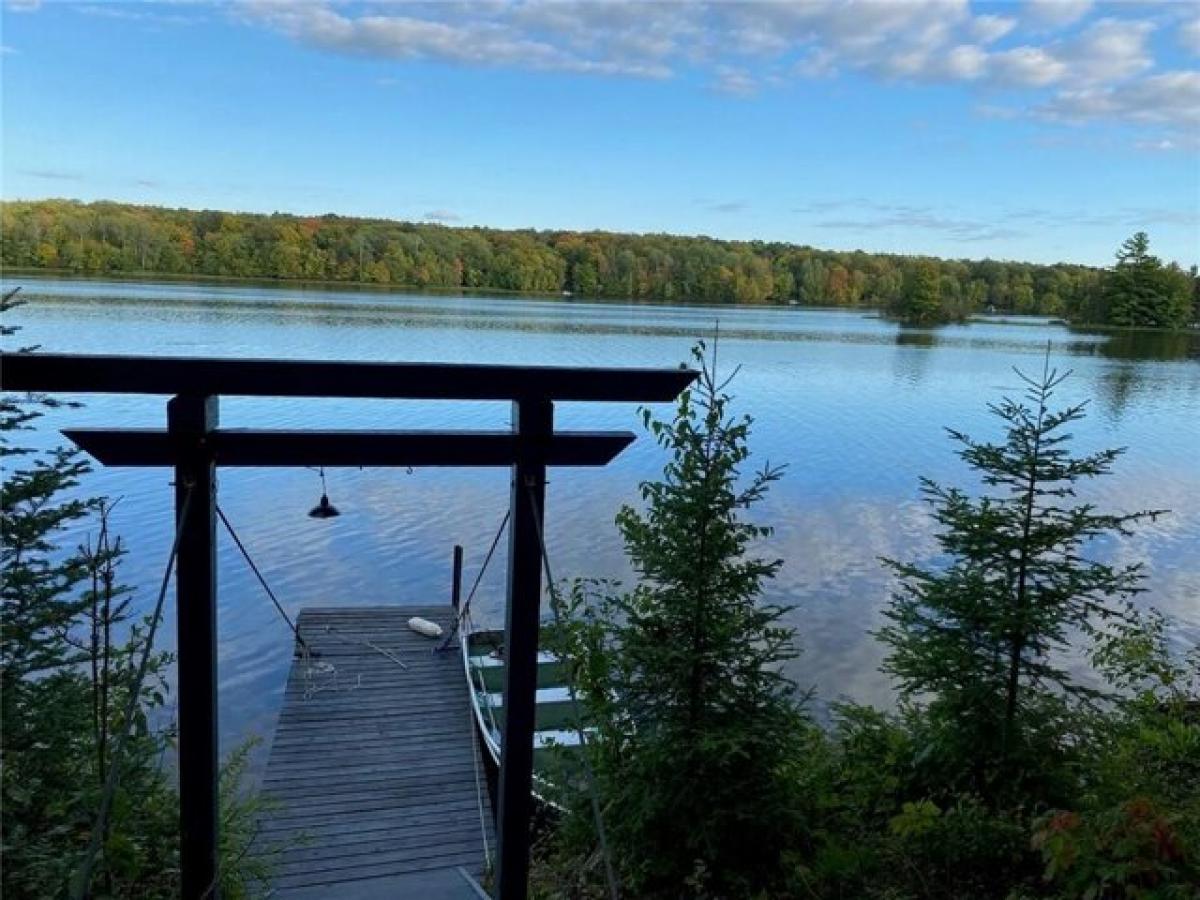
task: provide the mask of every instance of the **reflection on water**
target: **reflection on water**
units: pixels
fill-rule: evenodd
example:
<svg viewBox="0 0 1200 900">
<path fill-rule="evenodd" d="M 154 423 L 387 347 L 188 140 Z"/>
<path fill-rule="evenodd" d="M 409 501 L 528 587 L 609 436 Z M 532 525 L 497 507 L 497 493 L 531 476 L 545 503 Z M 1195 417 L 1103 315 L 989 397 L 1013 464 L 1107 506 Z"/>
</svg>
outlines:
<svg viewBox="0 0 1200 900">
<path fill-rule="evenodd" d="M 1123 360 L 1200 360 L 1200 330 L 1176 332 L 1143 330 L 1117 331 L 1107 334 L 1106 339 L 1095 346 L 1104 357 Z"/>
<path fill-rule="evenodd" d="M 1103 402 L 1109 415 L 1118 420 L 1123 414 L 1131 398 L 1144 391 L 1144 382 L 1136 366 L 1128 365 L 1120 365 L 1111 368 L 1104 373 L 1098 384 Z"/>
<path fill-rule="evenodd" d="M 789 467 L 758 515 L 777 529 L 766 550 L 787 560 L 769 596 L 797 608 L 791 615 L 805 648 L 792 673 L 825 697 L 887 701 L 887 681 L 876 671 L 881 649 L 870 637 L 891 584 L 877 557 L 922 558 L 934 553 L 930 521 L 916 494 L 918 475 L 970 486 L 942 427 L 951 425 L 986 439 L 998 433 L 984 405 L 1018 384 L 1011 367 L 1038 368 L 1049 345 L 1053 363 L 1076 372 L 1059 393 L 1063 403 L 1093 400 L 1097 408 L 1075 431 L 1081 448 L 1129 446 L 1112 477 L 1089 487 L 1086 499 L 1115 510 L 1166 507 L 1173 513 L 1105 552 L 1147 564 L 1149 598 L 1181 619 L 1177 641 L 1200 639 L 1200 360 L 1194 335 L 1079 333 L 1057 324 L 983 320 L 931 330 L 906 329 L 857 311 L 666 306 L 415 295 L 300 288 L 24 279 L 28 304 L 8 319 L 26 327 L 19 340 L 66 352 L 641 366 L 672 366 L 685 359 L 690 344 L 720 324 L 722 367 L 743 367 L 734 385 L 738 407 L 753 416 L 756 457 Z M 508 503 L 506 472 L 469 470 L 329 470 L 330 497 L 344 515 L 324 522 L 306 517 L 315 497 L 314 476 L 305 470 L 223 470 L 220 482 L 222 504 L 286 608 L 448 599 L 451 546 L 464 544 L 471 579 Z M 223 534 L 220 545 L 221 716 L 225 744 L 250 730 L 269 734 L 291 657 L 290 635 Z M 621 504 L 638 502 L 637 481 L 656 476 L 664 458 L 652 441 L 642 439 L 605 469 L 552 472 L 546 523 L 557 575 L 629 578 L 613 516 Z M 224 398 L 223 425 L 284 428 L 496 428 L 508 425 L 506 404 Z M 88 478 L 87 490 L 122 497 L 113 521 L 131 549 L 125 575 L 148 604 L 170 546 L 171 496 L 167 471 L 100 469 Z M 62 425 L 163 425 L 164 397 L 90 397 L 84 409 L 57 413 L 33 439 L 48 445 Z M 556 416 L 562 428 L 639 428 L 634 408 L 620 404 L 561 404 Z M 503 614 L 502 566 L 493 566 L 481 588 L 476 610 L 493 623 Z"/>
<path fill-rule="evenodd" d="M 899 326 L 896 330 L 894 340 L 896 351 L 893 355 L 895 376 L 915 386 L 922 379 L 926 371 L 930 355 L 927 351 L 939 344 L 938 331 L 934 329 Z"/>
</svg>

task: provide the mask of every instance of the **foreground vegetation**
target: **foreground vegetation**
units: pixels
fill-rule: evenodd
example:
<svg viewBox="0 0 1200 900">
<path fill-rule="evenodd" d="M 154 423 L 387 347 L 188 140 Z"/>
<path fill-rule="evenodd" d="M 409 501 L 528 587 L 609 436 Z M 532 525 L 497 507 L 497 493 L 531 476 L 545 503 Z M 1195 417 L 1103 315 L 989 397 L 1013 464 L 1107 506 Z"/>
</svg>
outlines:
<svg viewBox="0 0 1200 900">
<path fill-rule="evenodd" d="M 14 442 L 55 402 L 50 397 L 0 397 L 0 459 L 5 467 L 0 502 L 0 672 L 2 787 L 0 892 L 5 898 L 106 897 L 168 898 L 179 895 L 178 798 L 170 772 L 174 730 L 166 709 L 166 673 L 172 658 L 148 645 L 151 619 L 135 619 L 130 610 L 132 595 L 120 582 L 119 568 L 127 548 L 108 528 L 112 504 L 102 499 L 72 499 L 89 467 L 76 452 L 64 449 L 38 455 Z M 260 801 L 241 785 L 250 746 L 246 744 L 227 760 L 222 771 L 223 836 L 221 882 L 223 897 L 244 897 L 265 872 L 247 853 Z M 62 545 L 63 531 L 91 528 L 92 534 L 74 547 Z M 107 819 L 98 816 L 106 790 L 112 793 Z M 12 293 L 0 300 L 0 314 L 12 306 Z M 15 329 L 2 327 L 0 333 L 10 337 Z M 145 655 L 145 677 L 138 676 Z M 107 789 L 111 771 L 118 776 Z"/>
<path fill-rule="evenodd" d="M 540 897 L 903 898 L 1083 899 L 1200 897 L 1200 647 L 1182 660 L 1168 653 L 1163 618 L 1137 604 L 1142 571 L 1088 559 L 1090 545 L 1161 513 L 1107 514 L 1073 500 L 1077 482 L 1106 475 L 1121 451 L 1073 454 L 1068 430 L 1083 408 L 1053 409 L 1053 394 L 1063 377 L 1048 369 L 1026 382 L 1027 396 L 993 406 L 1004 431 L 994 444 L 951 432 L 982 490 L 978 495 L 923 481 L 942 549 L 936 567 L 889 560 L 897 586 L 879 633 L 901 701 L 893 713 L 848 703 L 836 707 L 832 729 L 820 729 L 804 712 L 804 698 L 780 673 L 779 664 L 797 652 L 781 608 L 761 602 L 761 590 L 780 562 L 758 556 L 770 533 L 742 518 L 781 473 L 772 468 L 743 476 L 750 422 L 729 415 L 729 399 L 710 369 L 670 422 L 650 422 L 654 434 L 672 456 L 661 480 L 643 485 L 644 511 L 624 509 L 617 519 L 638 579 L 632 590 L 608 583 L 577 582 L 562 605 L 555 643 L 569 661 L 599 739 L 589 744 L 590 778 L 571 777 L 570 755 L 563 754 L 562 819 L 543 836 L 535 876 Z"/>
<path fill-rule="evenodd" d="M 1182 659 L 1168 652 L 1167 623 L 1140 602 L 1142 571 L 1091 559 L 1093 542 L 1132 530 L 1159 511 L 1110 514 L 1073 499 L 1077 483 L 1106 475 L 1121 452 L 1072 453 L 1069 430 L 1084 409 L 1053 407 L 1060 376 L 1050 370 L 1026 380 L 1027 396 L 995 404 L 1001 435 L 993 443 L 951 431 L 978 492 L 922 481 L 941 545 L 936 564 L 891 560 L 896 587 L 879 634 L 900 700 L 894 711 L 842 703 L 829 727 L 819 727 L 780 666 L 797 653 L 796 635 L 761 592 L 781 563 L 765 554 L 772 533 L 745 516 L 784 473 L 773 467 L 748 472 L 750 421 L 733 415 L 725 386 L 698 352 L 704 376 L 670 421 L 645 420 L 670 459 L 661 479 L 643 484 L 641 509 L 623 508 L 617 520 L 637 577 L 632 587 L 581 580 L 554 602 L 562 623 L 552 631 L 599 739 L 588 743 L 586 777 L 570 755 L 561 759 L 560 816 L 539 841 L 533 887 L 539 897 L 736 898 L 1082 900 L 1184 900 L 1200 893 L 1200 647 Z M 150 652 L 148 681 L 135 675 L 150 623 L 130 619 L 130 596 L 118 581 L 123 545 L 108 529 L 110 504 L 72 499 L 88 467 L 72 453 L 31 454 L 13 444 L 49 399 L 8 397 L 0 405 L 4 460 L 0 653 L 3 773 L 3 894 L 15 898 L 68 896 L 93 843 L 98 851 L 87 889 L 96 897 L 168 897 L 178 894 L 178 800 L 169 775 L 172 734 L 164 708 L 166 655 Z M 247 856 L 257 802 L 237 787 L 245 755 L 237 754 L 224 770 L 222 876 L 225 896 L 244 896 L 265 872 Z M 112 766 L 120 773 L 109 819 L 96 818 Z M 94 535 L 72 549 L 61 534 L 87 523 Z"/>
<path fill-rule="evenodd" d="M 1113 283 L 1101 269 L 1067 264 L 1046 265 L 990 260 L 958 260 L 822 250 L 778 242 L 741 242 L 657 234 L 637 235 L 602 232 L 508 231 L 334 216 L 306 217 L 171 209 L 104 202 L 45 200 L 0 203 L 0 260 L 5 266 L 64 270 L 81 273 L 142 273 L 352 282 L 457 290 L 500 290 L 670 302 L 828 305 L 885 309 L 917 325 L 959 319 L 978 311 L 1051 314 L 1083 323 L 1178 327 L 1198 318 L 1196 275 L 1151 258 L 1144 242 L 1129 272 L 1134 282 L 1116 286 L 1118 296 L 1133 288 L 1140 299 L 1132 304 L 1114 298 Z"/>
</svg>

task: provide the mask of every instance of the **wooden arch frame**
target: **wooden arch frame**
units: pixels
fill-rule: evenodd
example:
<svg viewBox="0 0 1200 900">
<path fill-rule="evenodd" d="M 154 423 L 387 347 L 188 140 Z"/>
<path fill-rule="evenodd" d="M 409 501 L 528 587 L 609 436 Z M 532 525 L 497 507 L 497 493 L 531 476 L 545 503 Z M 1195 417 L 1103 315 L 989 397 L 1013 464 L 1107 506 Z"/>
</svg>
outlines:
<svg viewBox="0 0 1200 900">
<path fill-rule="evenodd" d="M 166 430 L 122 429 L 66 430 L 64 435 L 105 465 L 174 467 L 177 519 L 185 509 L 177 560 L 178 695 L 182 896 L 187 900 L 208 896 L 217 873 L 218 811 L 216 559 L 216 467 L 223 466 L 510 466 L 511 470 L 509 561 L 507 576 L 505 710 L 498 811 L 498 896 L 504 900 L 526 897 L 528 880 L 536 668 L 542 568 L 536 522 L 542 519 L 547 466 L 603 466 L 635 440 L 631 432 L 555 432 L 552 409 L 555 401 L 660 402 L 673 400 L 697 378 L 694 370 L 272 360 L 0 353 L 0 388 L 11 391 L 169 395 Z M 495 432 L 411 431 L 273 431 L 220 429 L 220 395 L 511 401 L 512 430 Z M 521 495 L 531 490 L 533 504 Z"/>
</svg>

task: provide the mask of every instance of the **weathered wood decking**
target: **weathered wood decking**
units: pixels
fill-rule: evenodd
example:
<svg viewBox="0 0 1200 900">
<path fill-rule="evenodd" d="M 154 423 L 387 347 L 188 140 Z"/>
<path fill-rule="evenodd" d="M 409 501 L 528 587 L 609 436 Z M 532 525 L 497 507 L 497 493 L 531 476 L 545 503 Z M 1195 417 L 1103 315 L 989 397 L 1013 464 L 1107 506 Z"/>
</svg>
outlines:
<svg viewBox="0 0 1200 900">
<path fill-rule="evenodd" d="M 472 717 L 460 652 L 432 653 L 440 642 L 412 633 L 405 622 L 417 615 L 449 628 L 453 613 L 449 605 L 305 610 L 298 617 L 298 629 L 316 655 L 308 665 L 299 657 L 293 662 L 262 787 L 279 807 L 262 816 L 256 851 L 272 858 L 274 898 L 478 898 L 484 896 L 465 876 L 482 877 L 486 851 L 494 853 L 495 841 L 485 773 L 474 738 Z"/>
</svg>

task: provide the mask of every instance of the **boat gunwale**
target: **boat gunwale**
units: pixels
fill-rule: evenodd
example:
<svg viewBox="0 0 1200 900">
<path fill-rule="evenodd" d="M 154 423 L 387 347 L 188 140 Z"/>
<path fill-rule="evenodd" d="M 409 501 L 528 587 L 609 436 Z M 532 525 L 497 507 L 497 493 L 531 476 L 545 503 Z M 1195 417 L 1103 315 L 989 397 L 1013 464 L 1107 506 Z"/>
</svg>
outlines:
<svg viewBox="0 0 1200 900">
<path fill-rule="evenodd" d="M 477 695 L 481 690 L 485 697 L 490 693 L 482 679 L 482 668 L 473 666 L 471 662 L 470 640 L 473 635 L 488 633 L 500 633 L 498 629 L 489 629 L 475 632 L 468 612 L 461 618 L 458 631 L 465 676 L 468 686 L 475 724 L 498 771 L 501 766 L 501 746 L 492 735 L 490 726 L 486 721 Z M 552 785 L 547 779 L 534 770 L 531 792 L 536 799 L 556 810 L 562 811 L 561 805 L 547 796 Z M 473 675 L 474 671 L 480 671 L 480 684 L 477 689 Z M 485 699 L 484 704 L 490 703 Z"/>
</svg>

